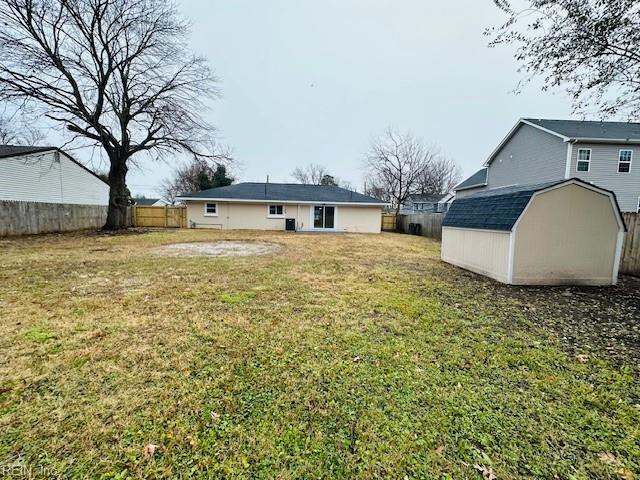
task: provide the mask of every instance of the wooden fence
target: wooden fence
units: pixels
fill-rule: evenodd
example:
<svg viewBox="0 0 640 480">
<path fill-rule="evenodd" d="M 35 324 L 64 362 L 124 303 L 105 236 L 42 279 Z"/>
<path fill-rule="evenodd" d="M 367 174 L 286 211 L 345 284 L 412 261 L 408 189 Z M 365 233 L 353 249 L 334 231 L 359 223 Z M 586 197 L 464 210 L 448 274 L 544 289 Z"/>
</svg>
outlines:
<svg viewBox="0 0 640 480">
<path fill-rule="evenodd" d="M 397 231 L 397 218 L 395 214 L 391 214 L 383 213 L 382 216 L 382 220 L 381 229 L 384 231 Z"/>
<path fill-rule="evenodd" d="M 640 276 L 640 214 L 636 213 L 624 213 L 623 215 L 626 223 L 628 232 L 627 232 L 622 252 L 622 257 L 620 269 L 620 273 L 625 274 Z"/>
<path fill-rule="evenodd" d="M 96 229 L 102 227 L 106 219 L 107 211 L 107 206 L 46 203 L 34 202 L 10 201 L 1 200 L 0 205 L 0 236 L 33 234 L 70 231 L 86 229 Z"/>
<path fill-rule="evenodd" d="M 413 214 L 401 215 L 398 224 L 400 230 L 405 233 L 409 233 L 409 224 L 416 224 L 420 225 L 420 235 L 440 240 L 442 237 L 442 222 L 445 214 L 430 213 L 432 214 L 421 213 L 423 214 Z"/>
<path fill-rule="evenodd" d="M 139 206 L 135 205 L 131 207 L 132 213 L 132 225 L 136 227 L 153 227 L 176 228 L 187 228 L 187 220 L 186 207 L 156 206 Z"/>
</svg>

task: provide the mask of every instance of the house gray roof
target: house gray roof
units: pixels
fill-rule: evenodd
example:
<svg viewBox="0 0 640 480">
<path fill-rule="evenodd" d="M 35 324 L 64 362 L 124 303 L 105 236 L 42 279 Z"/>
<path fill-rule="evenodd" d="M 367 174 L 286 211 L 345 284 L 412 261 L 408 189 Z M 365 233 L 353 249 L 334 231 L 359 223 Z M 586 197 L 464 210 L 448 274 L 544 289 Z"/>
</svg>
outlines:
<svg viewBox="0 0 640 480">
<path fill-rule="evenodd" d="M 482 168 L 471 176 L 456 186 L 455 191 L 468 189 L 487 185 L 487 168 Z"/>
<path fill-rule="evenodd" d="M 591 121 L 557 120 L 524 118 L 525 121 L 556 133 L 569 139 L 614 140 L 640 140 L 640 123 L 614 122 Z"/>
<path fill-rule="evenodd" d="M 451 205 L 443 221 L 443 226 L 463 228 L 506 231 L 511 231 L 516 222 L 528 204 L 532 196 L 537 192 L 560 184 L 575 182 L 594 188 L 593 185 L 576 178 L 557 180 L 538 184 L 513 186 L 485 190 L 460 199 L 456 199 Z M 595 187 L 603 192 L 612 194 L 615 200 L 615 194 L 599 187 Z M 622 215 L 616 201 L 617 210 L 622 220 Z"/>
<path fill-rule="evenodd" d="M 57 147 L 49 147 L 43 146 L 39 147 L 35 146 L 28 146 L 6 145 L 0 145 L 0 158 L 10 157 L 30 154 L 34 153 L 38 153 L 46 151 L 57 150 Z"/>
<path fill-rule="evenodd" d="M 181 200 L 197 199 L 218 200 L 245 200 L 268 201 L 297 202 L 342 203 L 364 203 L 381 205 L 386 203 L 381 200 L 336 186 L 326 185 L 293 184 L 275 183 L 261 183 L 247 182 L 228 186 L 209 189 L 203 191 L 184 194 L 177 198 Z"/>
</svg>

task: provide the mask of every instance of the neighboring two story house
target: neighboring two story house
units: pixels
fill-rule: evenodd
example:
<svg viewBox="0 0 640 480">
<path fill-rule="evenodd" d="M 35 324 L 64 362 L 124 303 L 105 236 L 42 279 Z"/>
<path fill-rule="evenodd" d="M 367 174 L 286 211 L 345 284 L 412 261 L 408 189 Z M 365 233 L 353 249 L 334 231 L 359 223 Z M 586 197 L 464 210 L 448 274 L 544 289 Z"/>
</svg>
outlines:
<svg viewBox="0 0 640 480">
<path fill-rule="evenodd" d="M 487 160 L 483 168 L 456 187 L 456 197 L 461 198 L 482 190 L 505 186 L 533 184 L 575 177 L 614 192 L 623 212 L 640 212 L 640 123 L 532 119 L 520 119 Z"/>
</svg>

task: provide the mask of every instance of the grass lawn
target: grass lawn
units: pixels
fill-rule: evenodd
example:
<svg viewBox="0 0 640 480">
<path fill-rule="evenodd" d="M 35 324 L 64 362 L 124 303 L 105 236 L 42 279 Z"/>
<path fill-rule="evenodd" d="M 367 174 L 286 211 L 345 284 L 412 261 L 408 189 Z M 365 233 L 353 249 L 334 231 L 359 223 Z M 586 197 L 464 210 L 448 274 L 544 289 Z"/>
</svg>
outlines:
<svg viewBox="0 0 640 480">
<path fill-rule="evenodd" d="M 517 289 L 503 286 L 439 262 L 439 244 L 424 238 L 396 235 L 316 235 L 236 232 L 160 231 L 116 236 L 82 234 L 0 240 L 0 478 L 10 465 L 43 477 L 78 478 L 432 478 L 640 478 L 640 390 L 637 365 L 616 356 L 616 361 L 578 342 L 569 347 L 552 324 L 558 318 L 580 323 L 562 289 Z M 267 256 L 227 258 L 165 256 L 157 249 L 165 243 L 249 238 L 279 243 L 283 249 Z M 594 305 L 589 293 L 568 293 L 585 296 L 584 305 Z"/>
</svg>

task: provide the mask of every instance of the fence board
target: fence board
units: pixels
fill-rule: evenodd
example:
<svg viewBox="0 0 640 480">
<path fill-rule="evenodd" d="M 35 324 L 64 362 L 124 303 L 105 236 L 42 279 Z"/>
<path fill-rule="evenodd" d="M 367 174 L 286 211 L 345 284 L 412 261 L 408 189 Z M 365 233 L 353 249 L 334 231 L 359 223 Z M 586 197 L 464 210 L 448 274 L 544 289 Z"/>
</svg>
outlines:
<svg viewBox="0 0 640 480">
<path fill-rule="evenodd" d="M 422 213 L 420 214 L 414 214 L 400 215 L 399 226 L 401 231 L 405 233 L 409 233 L 409 224 L 412 223 L 421 225 L 421 236 L 424 236 L 440 240 L 442 237 L 442 221 L 445 215 L 437 213 Z"/>
<path fill-rule="evenodd" d="M 625 237 L 625 241 L 622 252 L 622 256 L 620 269 L 620 273 L 625 274 L 640 276 L 640 219 L 638 213 L 625 213 L 623 214 L 627 227 L 627 233 Z"/>
<path fill-rule="evenodd" d="M 186 207 L 152 206 L 140 206 L 134 205 L 132 208 L 132 217 L 133 225 L 137 227 L 153 227 L 176 228 L 186 228 L 187 222 Z"/>
<path fill-rule="evenodd" d="M 9 201 L 2 200 L 0 204 L 0 236 L 11 235 L 37 234 L 42 233 L 72 231 L 86 229 L 96 229 L 102 227 L 106 219 L 107 211 L 107 206 L 45 203 L 35 202 Z"/>
</svg>

